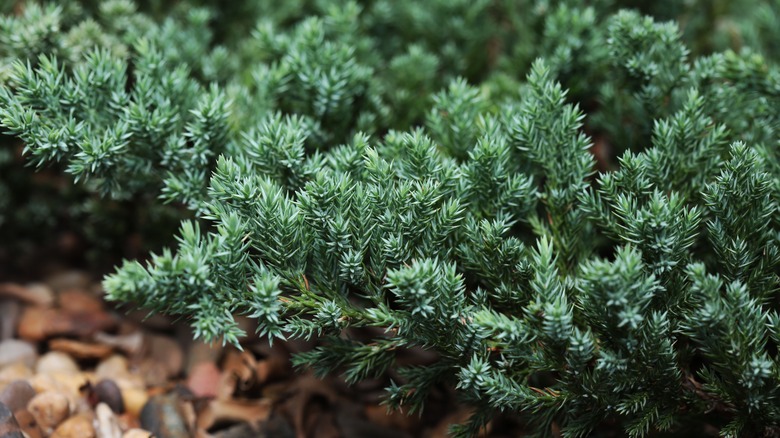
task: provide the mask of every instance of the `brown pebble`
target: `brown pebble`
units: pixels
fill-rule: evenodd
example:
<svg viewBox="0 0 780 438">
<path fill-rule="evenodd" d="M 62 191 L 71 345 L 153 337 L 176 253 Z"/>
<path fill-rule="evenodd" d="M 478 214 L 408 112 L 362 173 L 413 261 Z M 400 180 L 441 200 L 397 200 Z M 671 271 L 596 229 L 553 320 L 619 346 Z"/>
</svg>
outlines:
<svg viewBox="0 0 780 438">
<path fill-rule="evenodd" d="M 71 415 L 71 407 L 68 397 L 58 392 L 49 391 L 39 394 L 32 398 L 28 404 L 27 409 L 32 415 L 37 423 L 44 432 L 50 433 L 63 421 Z"/>
<path fill-rule="evenodd" d="M 5 438 L 24 438 L 20 426 L 12 411 L 4 404 L 0 402 L 0 437 Z"/>
<path fill-rule="evenodd" d="M 49 340 L 49 347 L 51 350 L 63 352 L 80 359 L 100 359 L 105 358 L 111 355 L 113 351 L 112 347 L 107 345 L 85 342 L 64 338 L 63 338 Z"/>
<path fill-rule="evenodd" d="M 67 271 L 59 272 L 45 279 L 45 283 L 50 287 L 56 291 L 66 290 L 72 288 L 79 288 L 84 289 L 88 288 L 92 280 L 90 275 L 85 272 L 73 270 L 71 271 Z"/>
<path fill-rule="evenodd" d="M 106 312 L 82 312 L 74 313 L 64 312 L 59 309 L 38 307 L 27 307 L 24 312 L 18 325 L 18 334 L 21 339 L 37 342 L 51 337 L 68 335 L 84 337 L 92 336 L 97 332 L 113 329 L 117 324 L 117 320 Z"/>
<path fill-rule="evenodd" d="M 86 415 L 76 415 L 69 418 L 57 427 L 51 437 L 52 438 L 95 438 L 97 435 L 91 418 Z"/>
<path fill-rule="evenodd" d="M 15 417 L 26 437 L 31 438 L 42 438 L 44 435 L 41 430 L 31 413 L 26 409 L 22 409 L 14 412 Z"/>
<path fill-rule="evenodd" d="M 102 312 L 104 308 L 102 301 L 97 297 L 89 293 L 82 289 L 76 288 L 71 288 L 62 291 L 59 295 L 59 306 L 63 311 L 71 313 L 80 313 L 84 312 L 97 313 Z"/>
<path fill-rule="evenodd" d="M 13 412 L 25 408 L 29 402 L 36 394 L 34 389 L 26 380 L 15 380 L 7 385 L 0 394 L 0 402 L 6 405 Z"/>
<path fill-rule="evenodd" d="M 109 379 L 104 379 L 96 384 L 93 389 L 97 397 L 97 400 L 106 404 L 114 413 L 119 414 L 124 413 L 125 409 L 124 403 L 120 389 L 114 381 Z"/>
<path fill-rule="evenodd" d="M 23 313 L 18 324 L 18 336 L 22 339 L 36 342 L 45 339 L 47 336 L 46 329 L 48 324 L 47 319 L 58 311 L 42 307 L 27 307 Z"/>
<path fill-rule="evenodd" d="M 47 307 L 52 305 L 54 301 L 54 295 L 52 291 L 48 286 L 41 284 L 32 284 L 25 286 L 13 283 L 0 283 L 0 296 L 10 298 L 16 299 L 22 302 L 33 305 Z"/>
</svg>

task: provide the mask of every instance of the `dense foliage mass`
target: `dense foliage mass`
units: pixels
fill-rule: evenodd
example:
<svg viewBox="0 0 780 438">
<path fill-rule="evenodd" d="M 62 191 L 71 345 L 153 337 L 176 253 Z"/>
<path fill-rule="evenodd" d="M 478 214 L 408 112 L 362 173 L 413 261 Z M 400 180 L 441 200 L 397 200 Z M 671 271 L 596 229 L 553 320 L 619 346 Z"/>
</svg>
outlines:
<svg viewBox="0 0 780 438">
<path fill-rule="evenodd" d="M 319 338 L 319 346 L 294 358 L 297 365 L 323 373 L 341 370 L 348 382 L 389 375 L 387 403 L 421 410 L 432 387 L 453 386 L 474 411 L 469 423 L 453 427 L 457 435 L 471 436 L 501 411 L 514 415 L 541 435 L 584 436 L 608 421 L 634 436 L 715 425 L 723 436 L 773 436 L 780 433 L 780 213 L 780 74 L 776 41 L 780 36 L 780 3 L 712 1 L 658 2 L 508 0 L 171 2 L 113 0 L 99 2 L 14 3 L 0 22 L 0 125 L 9 136 L 0 154 L 0 233 L 22 237 L 31 221 L 58 209 L 14 160 L 14 138 L 22 140 L 27 162 L 72 176 L 80 185 L 49 190 L 91 222 L 113 215 L 154 227 L 190 212 L 173 245 L 142 262 L 128 261 L 104 282 L 108 297 L 160 312 L 190 316 L 197 336 L 237 343 L 242 333 L 233 315 L 246 314 L 257 320 L 262 336 Z M 416 366 L 396 367 L 398 353 L 416 347 L 436 352 L 438 360 Z"/>
</svg>

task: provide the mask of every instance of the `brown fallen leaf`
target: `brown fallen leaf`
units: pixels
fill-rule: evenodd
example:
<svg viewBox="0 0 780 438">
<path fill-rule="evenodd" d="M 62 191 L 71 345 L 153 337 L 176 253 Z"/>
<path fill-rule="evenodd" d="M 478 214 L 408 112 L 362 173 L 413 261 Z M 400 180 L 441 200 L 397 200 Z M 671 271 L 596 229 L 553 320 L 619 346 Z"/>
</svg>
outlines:
<svg viewBox="0 0 780 438">
<path fill-rule="evenodd" d="M 457 409 L 449 415 L 445 416 L 426 436 L 433 438 L 445 438 L 451 436 L 448 432 L 451 424 L 459 424 L 467 422 L 473 413 L 472 409 L 464 408 Z M 487 426 L 480 431 L 477 437 L 488 437 L 492 428 L 492 423 L 488 423 Z"/>
<path fill-rule="evenodd" d="M 239 351 L 232 348 L 227 350 L 222 366 L 223 372 L 229 375 L 235 376 L 235 382 L 241 389 L 245 389 L 253 384 L 257 379 L 256 372 L 257 362 L 253 354 L 247 351 Z"/>
<path fill-rule="evenodd" d="M 367 404 L 364 408 L 363 412 L 366 418 L 373 423 L 389 428 L 393 428 L 407 431 L 419 428 L 421 417 L 415 414 L 408 416 L 408 408 L 403 408 L 399 410 L 391 409 L 384 405 L 374 404 Z"/>
<path fill-rule="evenodd" d="M 309 432 L 314 429 L 326 436 L 335 426 L 335 417 L 326 408 L 330 406 L 335 406 L 338 401 L 339 397 L 335 390 L 323 380 L 317 378 L 311 372 L 298 376 L 288 388 L 285 402 L 279 407 L 282 411 L 291 421 L 298 437 L 310 436 Z"/>
<path fill-rule="evenodd" d="M 216 399 L 209 402 L 205 409 L 199 413 L 197 421 L 197 427 L 203 430 L 207 430 L 215 424 L 219 422 L 240 422 L 257 423 L 265 420 L 269 417 L 271 410 L 271 403 L 269 399 L 251 400 L 222 400 Z"/>
<path fill-rule="evenodd" d="M 263 384 L 271 380 L 291 374 L 291 367 L 289 355 L 285 350 L 275 346 L 270 352 L 267 357 L 257 362 L 255 369 L 257 383 Z"/>
</svg>

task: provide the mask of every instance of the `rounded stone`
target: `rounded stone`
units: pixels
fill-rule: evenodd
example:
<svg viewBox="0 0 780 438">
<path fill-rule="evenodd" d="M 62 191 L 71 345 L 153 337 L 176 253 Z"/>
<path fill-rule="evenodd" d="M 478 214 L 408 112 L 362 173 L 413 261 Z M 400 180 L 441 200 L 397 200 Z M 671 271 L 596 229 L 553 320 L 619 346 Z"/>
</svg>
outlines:
<svg viewBox="0 0 780 438">
<path fill-rule="evenodd" d="M 24 436 L 18 423 L 12 411 L 4 404 L 0 402 L 0 435 L 4 438 L 21 438 Z"/>
<path fill-rule="evenodd" d="M 103 379 L 94 386 L 94 390 L 98 401 L 106 404 L 115 414 L 122 414 L 125 410 L 122 392 L 116 383 L 112 380 L 108 379 Z"/>
<path fill-rule="evenodd" d="M 22 380 L 15 380 L 7 385 L 0 394 L 0 402 L 6 405 L 13 412 L 25 408 L 29 402 L 36 394 L 36 392 L 29 382 Z"/>
<path fill-rule="evenodd" d="M 22 363 L 30 368 L 34 365 L 38 355 L 36 347 L 31 343 L 15 339 L 7 339 L 0 342 L 0 368 L 17 363 Z"/>
<path fill-rule="evenodd" d="M 32 398 L 28 404 L 27 408 L 41 429 L 50 433 L 61 423 L 71 415 L 69 398 L 63 394 L 56 392 L 50 391 L 39 394 Z"/>
<path fill-rule="evenodd" d="M 51 436 L 51 438 L 96 438 L 96 432 L 91 419 L 85 415 L 76 415 L 66 420 L 59 425 Z"/>
<path fill-rule="evenodd" d="M 77 373 L 80 371 L 78 366 L 74 359 L 70 356 L 68 354 L 56 351 L 52 351 L 41 356 L 36 365 L 36 373 L 41 374 L 64 373 Z"/>
</svg>

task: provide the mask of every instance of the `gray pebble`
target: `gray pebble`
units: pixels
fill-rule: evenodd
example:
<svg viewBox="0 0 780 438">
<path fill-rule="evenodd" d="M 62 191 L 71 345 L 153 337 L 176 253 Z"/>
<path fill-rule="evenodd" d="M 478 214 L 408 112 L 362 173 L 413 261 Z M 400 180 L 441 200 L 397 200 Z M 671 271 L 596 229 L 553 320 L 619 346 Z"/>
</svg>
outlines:
<svg viewBox="0 0 780 438">
<path fill-rule="evenodd" d="M 0 403 L 4 404 L 13 412 L 25 408 L 29 402 L 36 394 L 36 392 L 28 382 L 23 380 L 16 380 L 7 385 L 0 394 Z"/>
<path fill-rule="evenodd" d="M 17 421 L 9 407 L 2 403 L 0 403 L 0 438 L 24 438 L 24 436 Z"/>
<path fill-rule="evenodd" d="M 0 368 L 4 366 L 19 362 L 23 362 L 26 366 L 31 367 L 35 364 L 37 357 L 37 349 L 33 344 L 23 341 L 15 339 L 7 339 L 0 342 Z"/>
<path fill-rule="evenodd" d="M 191 434 L 183 417 L 182 409 L 180 405 L 181 401 L 175 393 L 165 395 L 161 395 L 153 396 L 144 406 L 140 414 L 140 423 L 142 428 L 149 431 L 157 438 L 189 438 Z"/>
</svg>

